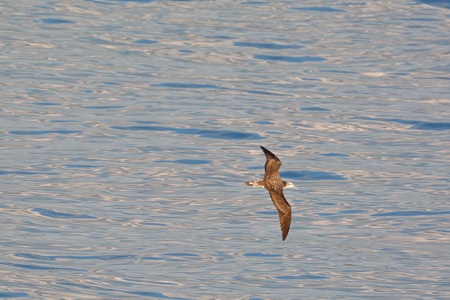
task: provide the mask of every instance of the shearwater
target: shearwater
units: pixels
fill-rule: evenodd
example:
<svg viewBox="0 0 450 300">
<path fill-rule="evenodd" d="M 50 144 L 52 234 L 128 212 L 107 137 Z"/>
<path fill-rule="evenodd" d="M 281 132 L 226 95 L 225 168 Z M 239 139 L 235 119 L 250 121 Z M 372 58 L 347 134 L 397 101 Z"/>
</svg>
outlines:
<svg viewBox="0 0 450 300">
<path fill-rule="evenodd" d="M 292 217 L 291 216 L 291 206 L 284 197 L 283 190 L 285 188 L 295 187 L 293 183 L 286 181 L 280 179 L 279 170 L 282 164 L 279 158 L 262 146 L 260 146 L 266 156 L 265 173 L 263 180 L 253 182 L 251 181 L 246 182 L 247 185 L 257 187 L 264 187 L 269 193 L 273 203 L 278 212 L 282 236 L 282 240 L 284 241 L 288 234 L 290 227 Z"/>
</svg>

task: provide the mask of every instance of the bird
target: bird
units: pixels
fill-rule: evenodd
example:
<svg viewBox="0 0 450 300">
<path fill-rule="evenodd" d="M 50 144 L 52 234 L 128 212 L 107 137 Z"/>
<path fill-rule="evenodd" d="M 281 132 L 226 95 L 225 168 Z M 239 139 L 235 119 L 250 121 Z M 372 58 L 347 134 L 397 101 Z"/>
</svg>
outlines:
<svg viewBox="0 0 450 300">
<path fill-rule="evenodd" d="M 271 152 L 262 146 L 260 146 L 266 157 L 265 170 L 265 174 L 263 180 L 255 181 L 247 181 L 246 184 L 255 187 L 264 187 L 268 191 L 272 201 L 278 212 L 282 237 L 283 242 L 286 239 L 289 232 L 292 217 L 291 214 L 291 207 L 284 196 L 283 191 L 284 188 L 296 188 L 292 182 L 281 180 L 279 173 L 279 170 L 282 164 L 279 158 Z"/>
</svg>

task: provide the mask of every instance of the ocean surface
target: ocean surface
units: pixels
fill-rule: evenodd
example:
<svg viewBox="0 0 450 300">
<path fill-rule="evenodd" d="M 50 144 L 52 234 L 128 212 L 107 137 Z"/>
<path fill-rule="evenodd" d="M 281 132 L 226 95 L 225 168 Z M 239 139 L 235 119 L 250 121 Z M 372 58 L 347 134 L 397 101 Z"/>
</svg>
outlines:
<svg viewBox="0 0 450 300">
<path fill-rule="evenodd" d="M 89 0 L 83 1 L 19 0 L 0 3 L 1 82 L 0 130 L 0 298 L 57 299 L 450 299 L 450 1 L 213 1 Z M 245 181 L 263 178 L 265 158 L 259 145 L 267 147 L 283 161 L 281 176 L 300 188 L 284 191 L 294 213 L 288 238 L 282 242 L 277 213 L 266 190 L 245 186 Z"/>
</svg>

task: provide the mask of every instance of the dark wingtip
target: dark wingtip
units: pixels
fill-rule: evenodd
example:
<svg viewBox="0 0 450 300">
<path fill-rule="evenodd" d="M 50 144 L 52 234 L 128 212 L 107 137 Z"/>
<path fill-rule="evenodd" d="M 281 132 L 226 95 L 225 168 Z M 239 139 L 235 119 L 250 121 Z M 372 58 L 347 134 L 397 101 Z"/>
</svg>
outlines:
<svg viewBox="0 0 450 300">
<path fill-rule="evenodd" d="M 279 160 L 277 156 L 270 151 L 264 147 L 260 145 L 260 147 L 268 159 L 273 158 Z"/>
<path fill-rule="evenodd" d="M 270 152 L 268 149 L 260 145 L 260 148 L 265 152 Z"/>
<path fill-rule="evenodd" d="M 263 151 L 265 153 L 269 153 L 273 155 L 269 150 L 264 147 L 260 145 L 260 147 Z"/>
</svg>

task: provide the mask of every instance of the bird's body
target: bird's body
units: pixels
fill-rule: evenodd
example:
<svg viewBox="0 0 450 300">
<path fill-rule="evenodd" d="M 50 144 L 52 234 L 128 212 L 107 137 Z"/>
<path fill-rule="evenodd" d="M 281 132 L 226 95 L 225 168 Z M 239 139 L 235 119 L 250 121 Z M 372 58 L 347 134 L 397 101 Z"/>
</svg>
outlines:
<svg viewBox="0 0 450 300">
<path fill-rule="evenodd" d="M 280 224 L 282 235 L 282 240 L 285 240 L 289 232 L 291 220 L 291 208 L 284 196 L 283 191 L 284 188 L 295 187 L 291 182 L 284 181 L 280 179 L 279 170 L 282 163 L 274 154 L 262 146 L 260 146 L 266 156 L 265 171 L 264 179 L 256 182 L 246 182 L 247 185 L 258 187 L 264 187 L 269 193 L 273 203 L 277 210 L 279 215 Z"/>
</svg>

